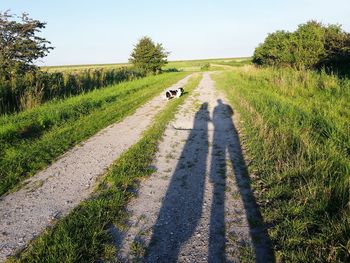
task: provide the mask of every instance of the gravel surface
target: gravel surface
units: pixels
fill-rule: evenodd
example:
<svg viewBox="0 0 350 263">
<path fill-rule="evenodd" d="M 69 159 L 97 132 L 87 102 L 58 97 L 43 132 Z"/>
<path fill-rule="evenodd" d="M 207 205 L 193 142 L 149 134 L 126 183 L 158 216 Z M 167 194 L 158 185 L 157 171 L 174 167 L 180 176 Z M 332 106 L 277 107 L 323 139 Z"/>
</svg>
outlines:
<svg viewBox="0 0 350 263">
<path fill-rule="evenodd" d="M 86 141 L 75 147 L 62 156 L 54 163 L 44 170 L 24 182 L 24 186 L 19 191 L 3 196 L 0 200 L 0 261 L 4 261 L 9 256 L 14 254 L 16 250 L 24 248 L 28 242 L 38 235 L 48 226 L 54 224 L 55 220 L 65 215 L 92 193 L 96 180 L 112 163 L 123 152 L 139 140 L 146 129 L 151 123 L 154 116 L 163 109 L 166 104 L 163 93 L 141 107 L 132 115 L 117 123 L 106 128 Z M 188 80 L 190 75 L 171 87 L 176 88 L 183 86 Z"/>
<path fill-rule="evenodd" d="M 118 260 L 125 262 L 263 262 L 274 262 L 269 240 L 251 189 L 249 177 L 236 126 L 238 116 L 227 103 L 225 97 L 216 91 L 209 74 L 205 72 L 202 80 L 196 89 L 181 107 L 174 120 L 167 127 L 154 163 L 157 170 L 153 175 L 141 182 L 137 197 L 131 201 L 127 209 L 130 216 L 125 230 L 115 228 L 113 232 L 119 251 Z"/>
</svg>

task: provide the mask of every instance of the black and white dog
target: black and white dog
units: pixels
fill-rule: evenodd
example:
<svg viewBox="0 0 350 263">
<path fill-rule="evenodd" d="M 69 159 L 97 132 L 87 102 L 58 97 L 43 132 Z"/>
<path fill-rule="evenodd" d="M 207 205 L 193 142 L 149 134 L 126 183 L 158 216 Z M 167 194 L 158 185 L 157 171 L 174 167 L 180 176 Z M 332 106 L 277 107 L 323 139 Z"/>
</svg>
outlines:
<svg viewBox="0 0 350 263">
<path fill-rule="evenodd" d="M 179 88 L 178 88 L 174 90 L 167 90 L 165 94 L 165 99 L 169 100 L 173 98 L 178 98 L 184 93 L 184 89 L 181 87 Z"/>
</svg>

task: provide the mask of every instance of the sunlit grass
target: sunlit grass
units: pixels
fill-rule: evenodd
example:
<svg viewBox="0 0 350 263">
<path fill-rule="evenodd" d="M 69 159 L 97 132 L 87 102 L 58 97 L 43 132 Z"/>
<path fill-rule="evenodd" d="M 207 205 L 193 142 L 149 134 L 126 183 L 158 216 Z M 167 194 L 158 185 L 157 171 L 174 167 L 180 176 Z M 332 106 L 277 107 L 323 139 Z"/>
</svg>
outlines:
<svg viewBox="0 0 350 263">
<path fill-rule="evenodd" d="M 350 246 L 349 180 L 350 174 L 350 127 L 349 123 L 350 117 L 350 80 L 311 71 L 295 71 L 291 69 L 258 69 L 251 66 L 246 66 L 215 76 L 218 87 L 226 92 L 229 99 L 240 114 L 249 156 L 253 161 L 249 171 L 258 176 L 254 180 L 259 203 L 263 204 L 262 209 L 264 219 L 273 226 L 268 230 L 274 243 L 278 259 L 288 262 L 344 262 L 349 260 Z"/>
</svg>

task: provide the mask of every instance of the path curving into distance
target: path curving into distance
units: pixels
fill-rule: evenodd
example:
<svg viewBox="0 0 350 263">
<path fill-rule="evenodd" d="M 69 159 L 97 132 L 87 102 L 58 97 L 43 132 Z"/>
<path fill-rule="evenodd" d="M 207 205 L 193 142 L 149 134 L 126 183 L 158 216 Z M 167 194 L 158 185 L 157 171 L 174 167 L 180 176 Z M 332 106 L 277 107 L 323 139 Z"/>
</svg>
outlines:
<svg viewBox="0 0 350 263">
<path fill-rule="evenodd" d="M 102 175 L 111 164 L 126 150 L 134 144 L 141 138 L 142 134 L 152 122 L 154 116 L 166 106 L 163 93 L 140 107 L 133 115 L 127 117 L 123 120 L 104 129 L 86 141 L 70 150 L 62 156 L 54 163 L 47 168 L 24 182 L 24 187 L 18 191 L 4 196 L 0 198 L 0 261 L 3 261 L 17 250 L 22 249 L 35 237 L 41 233 L 46 227 L 53 224 L 54 220 L 64 216 L 92 193 L 98 176 Z M 186 84 L 191 74 L 172 86 L 172 88 L 177 88 Z"/>
<path fill-rule="evenodd" d="M 215 89 L 215 84 L 208 73 L 204 73 L 200 84 L 180 108 L 175 119 L 167 126 L 153 165 L 158 170 L 141 183 L 137 197 L 131 201 L 127 208 L 129 216 L 126 230 L 112 229 L 119 252 L 118 260 L 122 262 L 252 262 L 275 262 L 266 229 L 261 223 L 261 216 L 253 194 L 236 124 L 238 116 L 227 102 L 226 98 Z"/>
</svg>

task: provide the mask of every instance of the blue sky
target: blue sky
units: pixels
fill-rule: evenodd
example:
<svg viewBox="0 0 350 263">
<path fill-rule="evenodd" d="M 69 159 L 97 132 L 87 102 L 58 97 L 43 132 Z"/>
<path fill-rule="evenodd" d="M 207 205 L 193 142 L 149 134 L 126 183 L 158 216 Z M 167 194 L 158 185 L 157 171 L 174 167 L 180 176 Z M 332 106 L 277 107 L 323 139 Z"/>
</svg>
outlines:
<svg viewBox="0 0 350 263">
<path fill-rule="evenodd" d="M 49 0 L 0 0 L 0 11 L 9 9 L 16 14 L 27 12 L 33 18 L 47 22 L 46 28 L 41 34 L 50 41 L 55 48 L 40 64 L 43 65 L 88 64 L 126 62 L 134 45 L 138 39 L 145 35 L 149 36 L 156 42 L 162 43 L 166 50 L 171 52 L 169 60 L 251 56 L 257 44 L 263 41 L 267 34 L 279 29 L 294 30 L 298 24 L 314 19 L 326 23 L 337 23 L 343 25 L 343 29 L 350 32 L 350 0 L 295 0 L 291 1 L 283 0 L 187 0 L 174 0 L 170 1 L 162 0 L 126 0 L 122 1 L 116 0 L 69 0 Z"/>
</svg>

